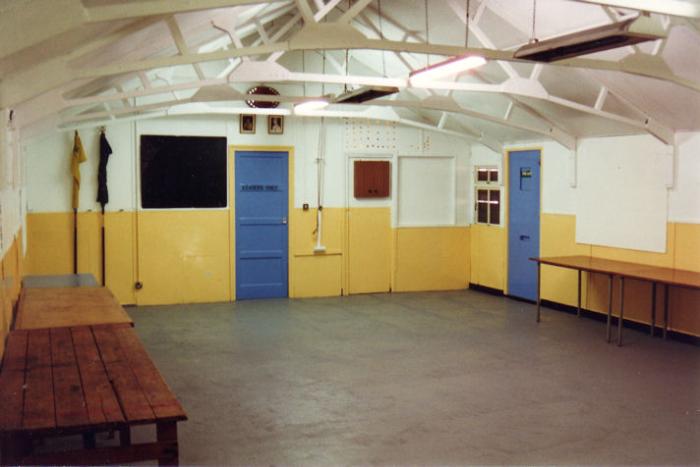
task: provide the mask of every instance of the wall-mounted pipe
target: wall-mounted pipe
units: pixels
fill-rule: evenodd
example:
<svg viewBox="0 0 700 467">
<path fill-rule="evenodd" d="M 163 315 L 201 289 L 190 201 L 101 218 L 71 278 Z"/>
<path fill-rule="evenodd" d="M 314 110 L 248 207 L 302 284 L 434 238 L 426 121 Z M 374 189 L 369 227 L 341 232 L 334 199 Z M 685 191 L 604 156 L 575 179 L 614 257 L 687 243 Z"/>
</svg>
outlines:
<svg viewBox="0 0 700 467">
<path fill-rule="evenodd" d="M 325 118 L 321 118 L 321 123 L 319 129 L 318 156 L 316 160 L 317 164 L 317 212 L 316 235 L 316 245 L 314 248 L 314 253 L 322 253 L 326 251 L 326 247 L 322 244 L 323 204 L 324 179 L 325 165 Z"/>
</svg>

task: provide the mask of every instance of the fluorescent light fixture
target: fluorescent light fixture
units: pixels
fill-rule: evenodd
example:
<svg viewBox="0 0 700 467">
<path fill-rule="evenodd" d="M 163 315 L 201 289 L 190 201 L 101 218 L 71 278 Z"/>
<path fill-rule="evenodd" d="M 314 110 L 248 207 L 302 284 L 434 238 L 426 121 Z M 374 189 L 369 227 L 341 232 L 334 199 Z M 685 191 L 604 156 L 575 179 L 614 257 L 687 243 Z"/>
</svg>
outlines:
<svg viewBox="0 0 700 467">
<path fill-rule="evenodd" d="M 479 67 L 486 63 L 486 59 L 482 56 L 469 54 L 455 57 L 449 59 L 410 73 L 409 78 L 410 85 L 419 87 L 426 86 L 445 77 L 456 75 L 462 72 Z"/>
<path fill-rule="evenodd" d="M 397 87 L 389 86 L 364 86 L 357 89 L 340 95 L 333 100 L 334 103 L 353 103 L 358 104 L 400 92 Z"/>
<path fill-rule="evenodd" d="M 514 52 L 514 58 L 545 62 L 551 62 L 593 53 L 636 44 L 642 42 L 665 38 L 666 34 L 658 23 L 648 16 L 643 15 L 638 17 L 549 39 L 524 45 Z"/>
<path fill-rule="evenodd" d="M 294 113 L 300 115 L 323 109 L 329 105 L 329 101 L 324 98 L 317 98 L 319 99 L 308 100 L 295 105 L 294 108 Z"/>
</svg>

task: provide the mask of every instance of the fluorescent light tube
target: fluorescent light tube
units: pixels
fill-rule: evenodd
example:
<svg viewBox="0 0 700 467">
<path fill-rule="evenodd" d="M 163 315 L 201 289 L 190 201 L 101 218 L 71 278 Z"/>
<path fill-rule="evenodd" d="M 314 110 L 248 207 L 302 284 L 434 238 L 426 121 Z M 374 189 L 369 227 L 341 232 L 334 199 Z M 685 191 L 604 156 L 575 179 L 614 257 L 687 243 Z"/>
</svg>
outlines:
<svg viewBox="0 0 700 467">
<path fill-rule="evenodd" d="M 329 101 L 326 99 L 314 99 L 299 103 L 294 106 L 294 114 L 304 114 L 323 109 L 329 105 Z"/>
<path fill-rule="evenodd" d="M 443 61 L 422 69 L 412 72 L 409 76 L 409 81 L 412 86 L 422 87 L 446 77 L 456 75 L 462 72 L 484 65 L 487 61 L 484 57 L 477 55 L 462 55 Z"/>
</svg>

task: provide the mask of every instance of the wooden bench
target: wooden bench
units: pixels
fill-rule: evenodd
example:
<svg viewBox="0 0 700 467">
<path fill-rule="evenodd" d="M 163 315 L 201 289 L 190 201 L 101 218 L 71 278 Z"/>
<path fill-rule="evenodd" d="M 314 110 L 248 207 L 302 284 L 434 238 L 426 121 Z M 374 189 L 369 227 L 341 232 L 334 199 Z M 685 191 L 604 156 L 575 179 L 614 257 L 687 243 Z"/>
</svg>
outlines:
<svg viewBox="0 0 700 467">
<path fill-rule="evenodd" d="M 117 324 L 12 331 L 9 336 L 0 374 L 0 430 L 1 450 L 0 464 L 94 464 L 123 463 L 157 459 L 160 465 L 174 465 L 178 463 L 177 422 L 187 420 L 185 412 L 161 376 L 130 325 Z M 33 441 L 44 437 L 77 434 L 84 436 L 82 449 L 42 454 L 33 451 Z M 156 442 L 131 444 L 131 426 L 153 424 L 156 428 Z M 119 430 L 121 446 L 99 447 L 95 446 L 95 432 Z"/>
<path fill-rule="evenodd" d="M 36 329 L 84 325 L 128 323 L 133 324 L 132 320 L 110 291 L 104 287 L 75 287 L 71 288 L 24 288 L 20 295 L 15 323 L 15 329 Z"/>
</svg>

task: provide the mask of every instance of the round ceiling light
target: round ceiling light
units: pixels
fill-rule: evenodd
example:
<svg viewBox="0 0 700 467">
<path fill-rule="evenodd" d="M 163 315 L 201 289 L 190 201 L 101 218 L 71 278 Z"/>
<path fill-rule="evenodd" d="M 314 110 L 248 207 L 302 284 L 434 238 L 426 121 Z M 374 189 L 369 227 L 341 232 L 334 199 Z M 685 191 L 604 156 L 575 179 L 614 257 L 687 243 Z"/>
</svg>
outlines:
<svg viewBox="0 0 700 467">
<path fill-rule="evenodd" d="M 257 86 L 250 88 L 247 92 L 247 94 L 252 95 L 263 95 L 278 96 L 279 92 L 275 89 L 271 87 L 265 86 Z M 264 101 L 249 99 L 245 101 L 247 105 L 252 108 L 258 108 L 269 109 L 278 107 L 279 103 L 278 101 Z"/>
</svg>

